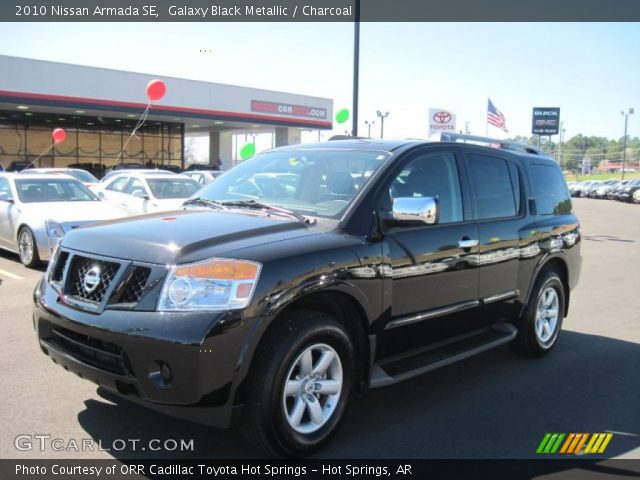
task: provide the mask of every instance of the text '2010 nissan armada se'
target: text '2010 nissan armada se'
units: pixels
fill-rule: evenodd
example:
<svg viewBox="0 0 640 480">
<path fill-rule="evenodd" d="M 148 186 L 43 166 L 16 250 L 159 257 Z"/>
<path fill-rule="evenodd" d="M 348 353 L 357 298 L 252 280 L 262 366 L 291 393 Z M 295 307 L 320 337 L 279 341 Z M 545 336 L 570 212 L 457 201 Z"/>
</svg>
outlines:
<svg viewBox="0 0 640 480">
<path fill-rule="evenodd" d="M 350 398 L 371 388 L 389 385 L 509 342 L 518 354 L 533 357 L 547 353 L 556 344 L 580 270 L 580 227 L 559 165 L 533 147 L 486 139 L 493 147 L 478 145 L 478 137 L 451 136 L 448 142 L 349 140 L 283 147 L 259 154 L 231 169 L 186 202 L 183 210 L 107 222 L 69 232 L 62 240 L 34 294 L 33 317 L 42 351 L 59 365 L 107 389 L 166 414 L 217 427 L 239 426 L 251 443 L 278 455 L 302 455 L 316 450 L 334 434 L 345 415 Z"/>
</svg>

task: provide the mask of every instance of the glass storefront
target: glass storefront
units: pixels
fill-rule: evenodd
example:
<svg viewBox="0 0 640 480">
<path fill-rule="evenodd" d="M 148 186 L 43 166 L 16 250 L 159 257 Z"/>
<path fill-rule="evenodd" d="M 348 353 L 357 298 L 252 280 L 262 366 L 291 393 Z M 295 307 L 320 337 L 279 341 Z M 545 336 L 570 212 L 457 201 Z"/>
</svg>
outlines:
<svg viewBox="0 0 640 480">
<path fill-rule="evenodd" d="M 91 171 L 97 176 L 102 176 L 106 170 L 118 163 L 141 164 L 153 168 L 183 168 L 183 158 L 184 129 L 182 124 L 174 123 L 147 121 L 127 143 L 133 129 L 137 122 L 137 118 L 100 118 L 75 115 L 46 114 L 31 112 L 16 112 L 0 111 L 0 163 L 8 170 L 14 161 L 23 164 L 31 162 L 53 145 L 51 135 L 54 128 L 64 128 L 67 134 L 66 140 L 52 148 L 35 163 L 33 167 L 56 167 L 77 166 Z"/>
</svg>

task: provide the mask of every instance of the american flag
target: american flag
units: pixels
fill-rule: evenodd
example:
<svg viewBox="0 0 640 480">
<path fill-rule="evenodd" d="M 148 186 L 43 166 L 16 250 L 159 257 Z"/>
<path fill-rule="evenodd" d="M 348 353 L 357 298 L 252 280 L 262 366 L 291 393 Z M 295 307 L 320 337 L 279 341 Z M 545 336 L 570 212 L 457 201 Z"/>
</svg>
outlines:
<svg viewBox="0 0 640 480">
<path fill-rule="evenodd" d="M 506 126 L 506 120 L 504 116 L 494 105 L 490 99 L 488 99 L 487 118 L 487 123 L 494 126 L 499 128 L 508 133 L 508 130 Z"/>
</svg>

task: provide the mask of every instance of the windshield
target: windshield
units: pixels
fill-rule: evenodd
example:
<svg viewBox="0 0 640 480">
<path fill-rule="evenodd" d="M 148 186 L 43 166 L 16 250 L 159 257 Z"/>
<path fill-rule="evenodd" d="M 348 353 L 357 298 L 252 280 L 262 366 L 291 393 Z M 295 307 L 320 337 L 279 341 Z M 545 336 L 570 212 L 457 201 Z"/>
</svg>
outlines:
<svg viewBox="0 0 640 480">
<path fill-rule="evenodd" d="M 184 179 L 179 178 L 173 179 L 165 178 L 163 179 L 147 179 L 147 182 L 154 197 L 158 199 L 175 199 L 188 198 L 198 191 L 203 186 L 191 179 L 183 178 Z"/>
<path fill-rule="evenodd" d="M 61 178 L 59 179 L 21 179 L 15 181 L 18 196 L 21 202 L 26 203 L 53 202 L 80 201 L 98 201 L 100 200 L 81 183 L 75 179 L 67 178 L 68 179 Z"/>
<path fill-rule="evenodd" d="M 98 180 L 90 173 L 83 170 L 68 170 L 63 173 L 70 175 L 84 183 L 98 183 Z"/>
<path fill-rule="evenodd" d="M 300 214 L 328 218 L 340 218 L 357 193 L 389 155 L 385 152 L 366 150 L 359 151 L 349 150 L 327 149 L 325 150 L 292 150 L 265 152 L 241 163 L 221 176 L 198 193 L 198 197 L 219 202 L 246 200 L 253 200 L 284 208 Z"/>
</svg>

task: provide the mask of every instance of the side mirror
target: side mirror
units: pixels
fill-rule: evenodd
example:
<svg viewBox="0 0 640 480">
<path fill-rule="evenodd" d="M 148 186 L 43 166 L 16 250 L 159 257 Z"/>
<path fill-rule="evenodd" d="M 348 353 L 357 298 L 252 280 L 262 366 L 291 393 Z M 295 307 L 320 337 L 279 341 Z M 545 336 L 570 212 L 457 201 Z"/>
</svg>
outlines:
<svg viewBox="0 0 640 480">
<path fill-rule="evenodd" d="M 146 200 L 150 199 L 149 198 L 149 196 L 142 190 L 134 190 L 131 195 L 135 198 L 140 198 Z"/>
<path fill-rule="evenodd" d="M 6 195 L 0 194 L 0 201 L 5 202 L 10 204 L 14 204 L 15 203 L 13 198 L 8 195 Z"/>
<path fill-rule="evenodd" d="M 106 199 L 105 198 L 105 196 L 104 192 L 100 191 L 97 194 L 98 198 L 102 200 Z"/>
<path fill-rule="evenodd" d="M 438 199 L 431 197 L 423 197 L 419 198 L 409 197 L 394 198 L 392 210 L 392 219 L 397 222 L 420 222 L 424 224 L 431 225 L 437 223 L 439 216 Z"/>
</svg>

